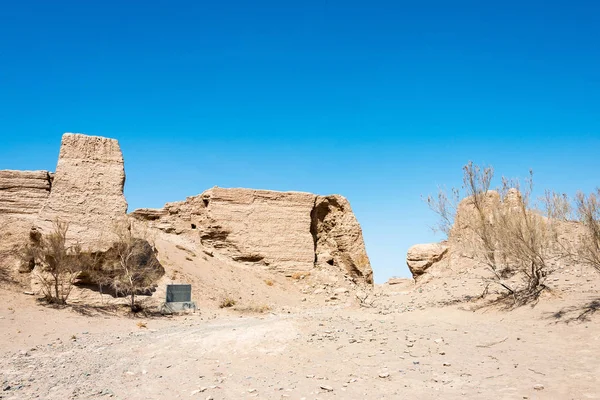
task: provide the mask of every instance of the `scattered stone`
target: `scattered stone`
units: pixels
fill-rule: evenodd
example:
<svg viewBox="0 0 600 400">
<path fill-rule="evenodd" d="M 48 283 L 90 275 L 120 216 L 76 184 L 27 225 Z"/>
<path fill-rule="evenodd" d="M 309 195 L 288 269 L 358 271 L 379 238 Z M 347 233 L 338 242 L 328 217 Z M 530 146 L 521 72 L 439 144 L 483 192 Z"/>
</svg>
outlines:
<svg viewBox="0 0 600 400">
<path fill-rule="evenodd" d="M 418 244 L 410 247 L 407 253 L 407 264 L 412 274 L 415 279 L 426 272 L 427 269 L 437 262 L 439 262 L 448 251 L 448 246 L 437 243 L 431 243 L 427 244 Z"/>
</svg>

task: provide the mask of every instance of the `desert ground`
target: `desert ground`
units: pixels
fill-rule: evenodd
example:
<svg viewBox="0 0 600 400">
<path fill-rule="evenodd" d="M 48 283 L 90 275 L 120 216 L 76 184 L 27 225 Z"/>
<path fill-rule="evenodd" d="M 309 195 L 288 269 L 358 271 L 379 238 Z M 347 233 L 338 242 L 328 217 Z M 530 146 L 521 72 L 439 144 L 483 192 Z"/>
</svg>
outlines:
<svg viewBox="0 0 600 400">
<path fill-rule="evenodd" d="M 542 238 L 559 238 L 567 249 L 581 237 L 582 224 L 568 220 L 555 224 L 561 231 L 550 236 L 545 220 L 524 207 L 518 191 L 500 202 L 497 191 L 461 201 L 449 242 L 413 245 L 397 267 L 406 263 L 414 278 L 395 278 L 384 284 L 375 284 L 360 225 L 344 196 L 215 187 L 159 209 L 137 209 L 130 213 L 124 195 L 125 163 L 117 140 L 69 133 L 63 136 L 56 172 L 0 170 L 0 399 L 161 399 L 184 398 L 213 399 L 599 399 L 600 389 L 600 274 L 592 267 L 535 246 L 532 268 L 541 265 L 535 287 L 526 297 L 506 296 L 508 284 L 518 289 L 529 270 L 514 269 L 530 259 L 530 249 L 505 270 L 490 268 L 481 254 L 512 262 L 515 240 L 501 252 L 478 250 L 474 227 L 527 227 L 534 245 Z M 158 311 L 166 298 L 166 285 L 174 283 L 191 284 L 196 310 L 177 315 L 161 315 Z M 51 275 L 76 285 L 67 297 L 53 290 Z M 488 242 L 495 245 L 524 232 L 518 229 Z M 133 293 L 144 311 L 126 305 Z M 490 213 L 475 212 L 475 205 L 488 204 Z M 102 291 L 108 282 L 115 296 Z"/>
<path fill-rule="evenodd" d="M 175 316 L 129 316 L 114 310 L 71 306 L 60 310 L 38 304 L 33 296 L 6 290 L 0 291 L 1 399 L 154 399 L 177 398 L 222 399 L 453 399 L 457 398 L 502 399 L 600 399 L 600 314 L 594 279 L 573 273 L 572 280 L 578 288 L 547 295 L 536 304 L 509 310 L 498 304 L 472 301 L 448 301 L 434 281 L 419 285 L 408 279 L 396 280 L 397 284 L 376 285 L 369 297 L 370 306 L 361 306 L 353 291 L 338 290 L 332 297 L 324 293 L 304 295 L 299 282 L 276 282 L 269 290 L 289 293 L 288 305 L 257 313 L 252 308 L 224 309 L 201 305 L 196 312 Z M 456 284 L 463 290 L 475 281 Z"/>
</svg>

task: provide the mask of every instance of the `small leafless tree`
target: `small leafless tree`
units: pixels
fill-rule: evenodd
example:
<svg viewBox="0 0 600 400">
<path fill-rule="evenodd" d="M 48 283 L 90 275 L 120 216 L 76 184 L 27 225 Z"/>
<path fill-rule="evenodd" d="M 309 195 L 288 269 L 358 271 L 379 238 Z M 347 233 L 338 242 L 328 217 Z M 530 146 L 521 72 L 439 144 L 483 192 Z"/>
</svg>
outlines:
<svg viewBox="0 0 600 400">
<path fill-rule="evenodd" d="M 74 283 L 80 273 L 86 264 L 86 257 L 78 243 L 70 245 L 67 242 L 68 223 L 57 220 L 53 223 L 53 230 L 45 235 L 35 229 L 30 232 L 30 242 L 25 248 L 22 255 L 23 261 L 38 267 L 36 274 L 41 284 L 43 294 L 49 302 L 59 304 L 66 304 Z"/>
<path fill-rule="evenodd" d="M 147 240 L 135 237 L 132 231 L 130 223 L 126 221 L 121 221 L 115 225 L 114 232 L 117 240 L 106 254 L 104 264 L 100 273 L 96 275 L 96 279 L 99 284 L 111 287 L 117 294 L 130 297 L 129 304 L 132 312 L 139 311 L 140 307 L 136 302 L 136 295 L 150 291 L 153 287 L 155 282 L 164 274 L 164 270 L 156 258 L 152 247 Z"/>
<path fill-rule="evenodd" d="M 444 187 L 439 187 L 437 195 L 433 196 L 429 195 L 425 200 L 431 210 L 435 212 L 438 215 L 439 219 L 437 223 L 433 228 L 433 232 L 442 232 L 448 237 L 454 224 L 454 219 L 457 211 L 457 207 L 460 200 L 460 193 L 458 189 L 454 188 L 453 187 L 449 193 Z"/>
<path fill-rule="evenodd" d="M 579 220 L 585 228 L 585 233 L 581 238 L 578 249 L 578 255 L 580 260 L 584 263 L 593 267 L 600 272 L 600 189 L 596 189 L 596 193 L 592 193 L 587 196 L 579 191 L 576 196 L 576 207 Z"/>
</svg>

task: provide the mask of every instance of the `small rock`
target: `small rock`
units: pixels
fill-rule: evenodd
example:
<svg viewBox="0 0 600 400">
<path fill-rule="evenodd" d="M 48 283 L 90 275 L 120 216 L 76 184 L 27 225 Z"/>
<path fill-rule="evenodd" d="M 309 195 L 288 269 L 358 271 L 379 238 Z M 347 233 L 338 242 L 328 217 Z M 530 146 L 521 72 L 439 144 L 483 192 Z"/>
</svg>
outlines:
<svg viewBox="0 0 600 400">
<path fill-rule="evenodd" d="M 544 390 L 545 386 L 544 388 L 544 385 L 540 384 L 537 384 L 532 387 L 536 390 Z"/>
<path fill-rule="evenodd" d="M 391 375 L 389 373 L 385 372 L 384 373 L 380 373 L 378 376 L 380 377 L 378 378 L 387 378 Z"/>
<path fill-rule="evenodd" d="M 323 390 L 328 391 L 330 392 L 334 390 L 331 386 L 323 385 L 322 385 L 319 387 Z"/>
</svg>

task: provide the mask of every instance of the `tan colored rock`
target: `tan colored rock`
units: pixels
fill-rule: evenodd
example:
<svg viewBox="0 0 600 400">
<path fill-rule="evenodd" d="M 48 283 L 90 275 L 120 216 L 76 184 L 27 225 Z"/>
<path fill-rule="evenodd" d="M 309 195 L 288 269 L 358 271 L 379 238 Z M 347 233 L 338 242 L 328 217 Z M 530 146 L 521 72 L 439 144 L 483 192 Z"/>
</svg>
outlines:
<svg viewBox="0 0 600 400">
<path fill-rule="evenodd" d="M 311 221 L 310 212 L 314 204 L 314 195 L 308 193 L 292 192 L 280 192 L 246 189 L 234 189 L 212 188 L 202 195 L 203 202 L 206 206 L 206 218 L 197 220 L 202 243 L 219 249 L 237 261 L 261 262 L 267 265 L 274 266 L 283 271 L 307 270 L 314 265 L 314 242 L 310 231 Z"/>
<path fill-rule="evenodd" d="M 164 232 L 187 236 L 203 247 L 211 249 L 235 261 L 262 265 L 286 273 L 311 270 L 317 263 L 333 265 L 350 276 L 372 283 L 372 272 L 365 248 L 361 230 L 347 200 L 340 196 L 318 196 L 309 193 L 295 192 L 282 192 L 247 189 L 227 189 L 215 187 L 182 202 L 169 203 L 161 210 L 136 210 L 130 215 L 138 220 L 147 221 L 151 226 Z"/>
<path fill-rule="evenodd" d="M 182 235 L 181 239 L 198 246 L 198 252 L 229 262 L 233 261 L 250 265 L 259 265 L 288 274 L 312 270 L 319 265 L 319 272 L 332 277 L 331 270 L 372 284 L 372 270 L 365 248 L 361 229 L 347 200 L 341 196 L 318 196 L 310 193 L 241 189 L 225 189 L 216 187 L 181 202 L 169 203 L 162 209 L 138 209 L 130 215 L 142 228 L 149 227 L 155 229 L 152 234 Z M 113 139 L 69 133 L 63 135 L 56 173 L 34 172 L 4 171 L 0 173 L 0 211 L 35 216 L 39 209 L 39 218 L 31 217 L 29 222 L 39 228 L 42 233 L 52 230 L 52 221 L 59 220 L 69 223 L 68 239 L 78 241 L 87 250 L 104 251 L 112 245 L 115 222 L 126 218 L 127 205 L 123 192 L 125 177 L 123 157 L 118 142 Z"/>
<path fill-rule="evenodd" d="M 144 208 L 140 209 L 137 209 L 130 214 L 136 219 L 143 220 L 152 221 L 157 220 L 167 215 L 167 211 L 164 209 L 159 209 Z"/>
<path fill-rule="evenodd" d="M 368 256 L 365 247 L 361 228 L 347 200 L 343 196 L 333 195 L 329 196 L 317 196 L 312 213 L 312 222 L 311 229 L 315 242 L 316 262 L 338 266 L 352 276 L 362 278 L 368 283 L 373 283 L 373 274 Z"/>
<path fill-rule="evenodd" d="M 316 196 L 308 193 L 292 192 L 281 192 L 247 189 L 225 189 L 216 187 L 206 191 L 200 195 L 188 198 L 184 202 L 168 203 L 164 210 L 136 210 L 130 216 L 143 220 L 155 219 L 152 226 L 167 233 L 184 234 L 198 242 L 202 246 L 215 249 L 235 261 L 257 263 L 290 272 L 308 270 L 314 266 L 314 242 L 311 232 L 311 212 Z"/>
<path fill-rule="evenodd" d="M 439 243 L 431 243 L 427 244 L 418 244 L 409 248 L 407 255 L 407 264 L 415 279 L 419 276 L 425 273 L 427 269 L 435 263 L 440 261 L 448 251 L 449 247 Z"/>
<path fill-rule="evenodd" d="M 477 209 L 476 209 L 473 196 L 462 199 L 458 205 L 453 227 L 450 234 L 450 238 L 459 238 L 465 234 L 469 235 L 468 227 L 473 225 L 479 218 Z M 498 209 L 501 204 L 500 194 L 494 190 L 490 190 L 486 194 L 483 200 L 483 207 L 484 211 Z M 488 212 L 486 216 L 490 221 L 493 217 L 492 213 Z"/>
<path fill-rule="evenodd" d="M 117 140 L 107 138 L 67 133 L 63 135 L 58 163 L 50 195 L 40 214 L 41 220 L 52 221 L 58 219 L 71 223 L 71 233 L 77 235 L 77 239 L 85 243 L 91 243 L 98 240 L 98 232 L 111 231 L 115 220 L 126 215 L 127 205 L 123 192 L 125 177 L 123 157 Z"/>
<path fill-rule="evenodd" d="M 391 278 L 390 277 L 386 283 L 386 284 L 390 286 L 399 285 L 410 285 L 414 284 L 414 279 L 410 278 L 392 277 Z"/>
<path fill-rule="evenodd" d="M 50 194 L 52 178 L 51 174 L 47 171 L 24 171 L 2 170 L 0 173 L 0 214 L 35 215 L 39 213 Z"/>
</svg>

